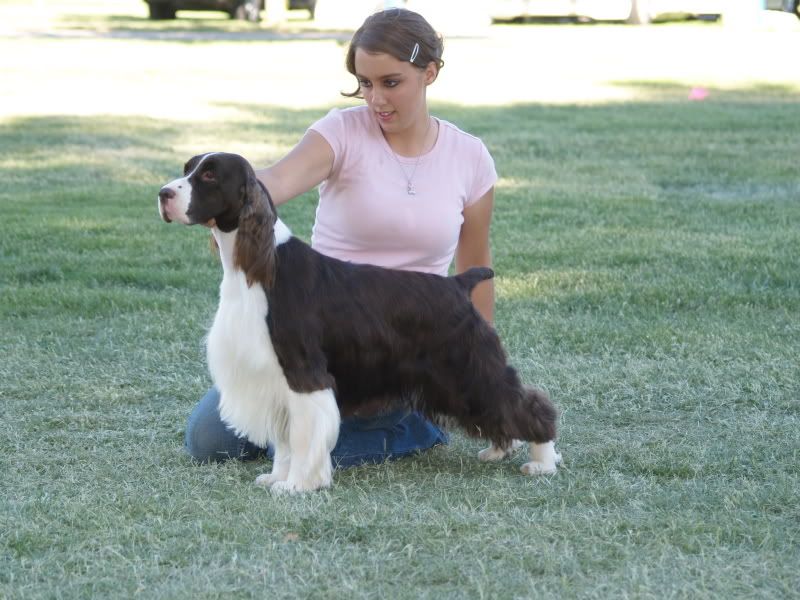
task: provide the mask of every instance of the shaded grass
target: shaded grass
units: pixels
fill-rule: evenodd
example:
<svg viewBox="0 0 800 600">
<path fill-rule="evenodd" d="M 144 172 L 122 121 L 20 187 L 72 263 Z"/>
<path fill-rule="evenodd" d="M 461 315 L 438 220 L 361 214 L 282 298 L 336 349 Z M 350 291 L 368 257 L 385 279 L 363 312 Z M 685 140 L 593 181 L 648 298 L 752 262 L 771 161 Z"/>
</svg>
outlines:
<svg viewBox="0 0 800 600">
<path fill-rule="evenodd" d="M 181 134 L 177 125 L 156 120 L 131 124 L 99 118 L 29 118 L 4 126 L 0 135 L 17 148 L 0 197 L 11 225 L 2 239 L 3 396 L 3 548 L 11 566 L 0 577 L 6 596 L 35 597 L 57 585 L 60 595 L 183 597 L 221 594 L 303 596 L 526 597 L 533 593 L 597 598 L 622 591 L 633 596 L 790 595 L 797 581 L 792 557 L 797 541 L 797 323 L 796 191 L 781 151 L 793 125 L 776 138 L 771 122 L 785 118 L 784 105 L 764 104 L 756 117 L 746 106 L 721 106 L 721 138 L 732 114 L 751 132 L 765 122 L 763 135 L 724 144 L 739 166 L 697 150 L 698 127 L 713 135 L 713 111 L 673 114 L 684 107 L 653 104 L 586 108 L 529 106 L 471 110 L 441 105 L 438 112 L 467 128 L 482 129 L 501 169 L 493 239 L 498 279 L 498 327 L 524 377 L 547 387 L 563 410 L 561 446 L 569 462 L 556 478 L 530 481 L 509 465 L 485 466 L 473 460 L 478 444 L 456 435 L 452 447 L 394 464 L 338 473 L 333 490 L 301 498 L 273 498 L 250 486 L 262 464 L 193 467 L 180 451 L 185 416 L 208 384 L 200 342 L 215 305 L 218 266 L 197 229 L 166 229 L 155 213 L 154 190 L 180 167 L 167 148 L 154 147 L 151 141 Z M 277 110 L 268 127 L 226 124 L 225 136 L 263 135 L 281 139 L 309 115 Z M 307 237 L 315 200 L 310 194 L 286 207 L 282 217 Z M 526 123 L 534 151 L 519 155 L 519 123 Z M 636 131 L 656 128 L 663 142 L 646 148 Z M 198 124 L 194 135 L 219 135 L 218 126 Z M 652 122 L 671 121 L 672 132 Z"/>
</svg>

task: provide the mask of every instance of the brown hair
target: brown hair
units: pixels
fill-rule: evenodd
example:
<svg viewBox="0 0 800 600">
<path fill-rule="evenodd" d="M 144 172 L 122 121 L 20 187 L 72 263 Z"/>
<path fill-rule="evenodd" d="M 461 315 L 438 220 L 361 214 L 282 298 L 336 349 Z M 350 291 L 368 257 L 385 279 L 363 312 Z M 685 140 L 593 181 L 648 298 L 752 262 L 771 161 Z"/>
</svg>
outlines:
<svg viewBox="0 0 800 600">
<path fill-rule="evenodd" d="M 439 70 L 443 67 L 443 39 L 420 14 L 406 9 L 394 8 L 377 12 L 370 16 L 353 35 L 346 56 L 346 68 L 351 74 L 356 75 L 355 62 L 355 53 L 358 48 L 371 53 L 382 53 L 390 55 L 401 61 L 407 61 L 419 69 L 424 69 L 433 61 Z M 354 92 L 341 94 L 348 97 L 361 97 L 360 86 Z M 413 62 L 411 60 L 417 43 L 419 47 Z"/>
</svg>

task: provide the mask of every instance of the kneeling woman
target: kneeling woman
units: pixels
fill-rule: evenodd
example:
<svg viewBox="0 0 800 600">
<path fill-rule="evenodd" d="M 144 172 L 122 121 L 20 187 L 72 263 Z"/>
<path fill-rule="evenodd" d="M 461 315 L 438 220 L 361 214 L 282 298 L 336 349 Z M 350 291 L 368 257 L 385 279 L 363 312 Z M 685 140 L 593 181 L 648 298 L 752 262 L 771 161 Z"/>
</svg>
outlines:
<svg viewBox="0 0 800 600">
<path fill-rule="evenodd" d="M 364 99 L 365 105 L 333 111 L 312 125 L 297 145 L 282 160 L 257 172 L 277 206 L 318 186 L 320 195 L 311 245 L 321 253 L 346 261 L 446 275 L 454 259 L 457 273 L 474 266 L 491 266 L 489 235 L 496 173 L 492 158 L 481 140 L 429 114 L 426 92 L 442 68 L 443 41 L 424 18 L 410 10 L 392 9 L 371 15 L 354 34 L 346 58 L 347 69 L 357 79 L 358 89 L 347 96 Z M 371 416 L 357 415 L 343 418 L 337 444 L 332 453 L 334 466 L 345 467 L 403 457 L 447 442 L 446 434 L 419 414 L 399 411 Z M 255 458 L 269 452 L 237 437 L 221 420 L 218 411 L 219 393 L 212 388 L 198 404 L 187 421 L 186 448 L 190 455 L 201 462 L 238 458 Z M 473 291 L 473 303 L 488 322 L 493 320 L 494 298 L 493 281 L 485 281 Z"/>
</svg>

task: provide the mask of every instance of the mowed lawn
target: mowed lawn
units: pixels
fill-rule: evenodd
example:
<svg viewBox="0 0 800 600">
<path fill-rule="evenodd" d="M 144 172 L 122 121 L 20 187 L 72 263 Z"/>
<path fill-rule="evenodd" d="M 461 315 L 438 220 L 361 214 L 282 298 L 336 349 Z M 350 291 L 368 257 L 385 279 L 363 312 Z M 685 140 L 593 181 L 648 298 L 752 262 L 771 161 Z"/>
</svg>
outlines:
<svg viewBox="0 0 800 600">
<path fill-rule="evenodd" d="M 492 241 L 497 281 L 497 327 L 522 378 L 548 390 L 561 411 L 559 447 L 566 461 L 556 476 L 535 479 L 521 476 L 522 454 L 502 464 L 478 464 L 481 442 L 454 433 L 450 446 L 394 463 L 337 472 L 332 489 L 299 497 L 274 496 L 252 484 L 267 462 L 194 465 L 182 451 L 185 418 L 209 385 L 202 342 L 215 308 L 220 271 L 204 230 L 160 223 L 155 204 L 157 188 L 177 175 L 189 155 L 210 150 L 239 151 L 259 166 L 279 157 L 329 108 L 352 104 L 337 94 L 353 86 L 343 68 L 345 33 L 316 31 L 296 16 L 278 35 L 269 23 L 251 27 L 200 14 L 179 23 L 148 23 L 143 1 L 104 2 L 0 4 L 9 16 L 0 32 L 0 402 L 0 598 L 554 598 L 790 598 L 800 590 L 799 415 L 800 375 L 800 85 L 796 61 L 800 30 L 784 20 L 752 30 L 715 24 L 494 26 L 483 36 L 448 39 L 442 76 L 429 92 L 434 113 L 485 139 L 499 170 Z M 298 236 L 309 238 L 317 197 L 311 192 L 280 210 Z M 703 101 L 687 100 L 692 87 L 709 91 Z"/>
</svg>

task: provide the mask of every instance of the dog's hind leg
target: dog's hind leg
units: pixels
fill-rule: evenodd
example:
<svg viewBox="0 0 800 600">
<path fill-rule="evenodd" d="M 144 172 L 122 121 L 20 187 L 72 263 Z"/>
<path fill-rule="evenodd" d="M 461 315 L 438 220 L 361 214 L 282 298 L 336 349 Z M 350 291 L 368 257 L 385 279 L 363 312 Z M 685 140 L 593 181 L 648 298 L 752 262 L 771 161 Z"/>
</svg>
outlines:
<svg viewBox="0 0 800 600">
<path fill-rule="evenodd" d="M 529 453 L 530 461 L 525 463 L 521 469 L 523 473 L 534 476 L 555 473 L 558 465 L 561 461 L 561 456 L 555 449 L 556 426 L 557 412 L 547 395 L 543 392 L 532 387 L 520 386 L 517 401 L 511 403 L 511 410 L 506 416 L 507 431 L 513 439 L 522 439 L 529 442 Z M 490 451 L 497 445 L 493 444 Z M 495 456 L 500 452 L 494 451 Z"/>
<path fill-rule="evenodd" d="M 555 450 L 556 420 L 556 411 L 546 394 L 534 388 L 523 387 L 523 403 L 530 417 L 526 426 L 528 434 L 519 436 L 529 441 L 529 453 L 530 461 L 525 463 L 521 468 L 523 473 L 534 476 L 555 473 L 558 465 L 561 461 L 561 455 Z"/>
<path fill-rule="evenodd" d="M 489 447 L 478 452 L 478 459 L 483 462 L 496 462 L 511 456 L 520 448 L 525 445 L 525 442 L 518 440 L 512 440 L 508 446 L 503 447 L 494 443 L 493 441 Z"/>
<path fill-rule="evenodd" d="M 552 474 L 557 471 L 557 465 L 561 463 L 562 457 L 555 449 L 554 441 L 548 441 L 550 442 L 540 443 L 531 442 L 529 445 L 530 461 L 522 465 L 521 470 L 525 474 L 534 476 L 537 475 Z"/>
<path fill-rule="evenodd" d="M 332 466 L 330 454 L 337 441 L 340 422 L 340 417 L 333 390 L 327 389 L 309 393 L 296 393 L 289 403 L 289 436 L 290 462 L 287 478 L 283 481 L 278 481 L 273 484 L 271 489 L 275 492 L 295 493 L 314 490 L 330 486 L 332 479 Z"/>
</svg>

